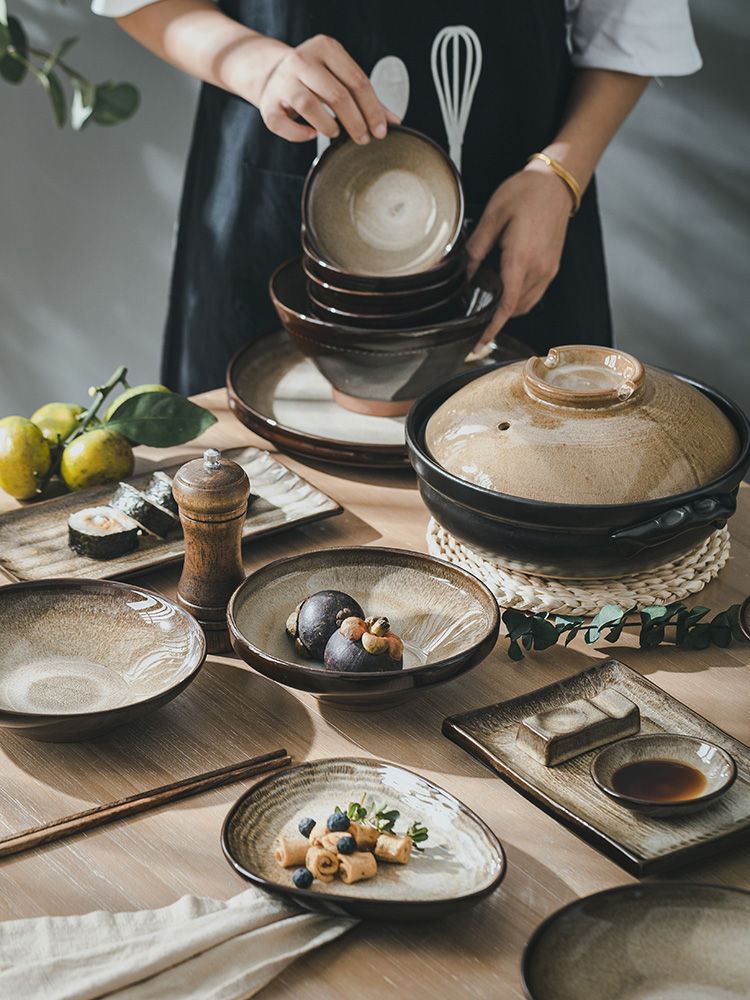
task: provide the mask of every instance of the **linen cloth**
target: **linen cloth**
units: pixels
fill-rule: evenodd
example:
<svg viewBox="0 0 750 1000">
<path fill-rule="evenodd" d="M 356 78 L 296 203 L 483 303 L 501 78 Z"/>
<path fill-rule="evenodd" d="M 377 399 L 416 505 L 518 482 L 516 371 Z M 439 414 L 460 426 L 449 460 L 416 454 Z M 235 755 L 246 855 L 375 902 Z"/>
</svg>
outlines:
<svg viewBox="0 0 750 1000">
<path fill-rule="evenodd" d="M 310 914 L 252 887 L 225 902 L 187 894 L 173 904 L 160 909 L 114 913 L 95 911 L 79 916 L 33 918 L 0 922 L 0 997 L 10 1000 L 95 1000 L 105 997 L 115 1000 L 247 1000 L 299 956 L 330 941 L 355 925 L 358 920 Z"/>
</svg>

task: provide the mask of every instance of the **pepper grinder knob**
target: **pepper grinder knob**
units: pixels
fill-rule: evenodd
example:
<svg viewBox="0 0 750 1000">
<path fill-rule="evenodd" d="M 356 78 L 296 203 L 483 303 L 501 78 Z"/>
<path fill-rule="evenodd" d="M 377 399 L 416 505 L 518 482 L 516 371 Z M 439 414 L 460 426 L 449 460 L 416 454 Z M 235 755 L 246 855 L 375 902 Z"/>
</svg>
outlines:
<svg viewBox="0 0 750 1000">
<path fill-rule="evenodd" d="M 226 618 L 226 609 L 230 596 L 244 579 L 241 551 L 242 530 L 246 515 L 251 485 L 244 470 L 237 463 L 222 457 L 218 449 L 205 450 L 203 457 L 186 463 L 176 473 L 173 483 L 173 493 L 178 506 L 185 539 L 185 559 L 177 594 L 177 602 L 198 620 L 205 633 L 208 653 L 219 653 L 231 650 Z"/>
</svg>

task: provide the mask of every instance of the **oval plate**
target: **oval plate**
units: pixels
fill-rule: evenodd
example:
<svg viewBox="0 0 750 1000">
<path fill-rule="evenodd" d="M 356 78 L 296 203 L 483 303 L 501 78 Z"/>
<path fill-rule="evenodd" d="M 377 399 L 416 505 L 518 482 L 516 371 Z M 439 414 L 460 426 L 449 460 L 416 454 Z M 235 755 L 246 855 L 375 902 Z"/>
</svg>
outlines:
<svg viewBox="0 0 750 1000">
<path fill-rule="evenodd" d="M 386 762 L 341 758 L 311 761 L 266 778 L 244 794 L 232 808 L 223 825 L 221 840 L 225 856 L 238 873 L 254 884 L 313 911 L 389 920 L 437 918 L 482 898 L 497 888 L 506 871 L 505 851 L 491 830 L 468 808 L 437 785 L 412 772 Z M 414 851 L 408 865 L 380 864 L 376 877 L 349 886 L 337 879 L 329 883 L 315 881 L 310 889 L 298 889 L 292 882 L 292 869 L 283 869 L 274 858 L 274 841 L 279 834 L 299 839 L 298 822 L 307 815 L 324 820 L 337 806 L 346 811 L 351 801 L 359 801 L 364 794 L 367 807 L 372 801 L 400 812 L 394 832 L 403 834 L 414 820 L 428 828 L 429 836 L 421 851 Z"/>
</svg>

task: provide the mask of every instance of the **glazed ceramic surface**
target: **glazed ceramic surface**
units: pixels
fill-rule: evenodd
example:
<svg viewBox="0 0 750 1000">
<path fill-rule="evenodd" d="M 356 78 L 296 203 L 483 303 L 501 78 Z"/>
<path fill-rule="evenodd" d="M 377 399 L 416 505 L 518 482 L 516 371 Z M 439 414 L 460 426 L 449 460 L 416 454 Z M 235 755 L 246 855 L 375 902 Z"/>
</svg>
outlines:
<svg viewBox="0 0 750 1000">
<path fill-rule="evenodd" d="M 67 518 L 71 513 L 84 507 L 109 503 L 116 487 L 110 484 L 23 507 L 0 515 L 0 567 L 17 580 L 30 580 L 64 576 L 91 579 L 122 578 L 140 571 L 177 562 L 184 557 L 185 545 L 181 531 L 164 539 L 143 535 L 137 549 L 122 556 L 106 560 L 98 560 L 77 555 L 68 546 Z M 259 536 L 342 513 L 340 505 L 264 451 L 251 447 L 242 449 L 228 449 L 222 454 L 241 465 L 251 480 L 251 500 L 242 530 L 243 542 Z M 142 490 L 152 475 L 151 471 L 131 478 L 127 481 Z M 163 469 L 172 477 L 183 463 Z"/>
<path fill-rule="evenodd" d="M 382 276 L 414 273 L 430 268 L 450 251 L 463 226 L 463 193 L 460 178 L 449 157 L 435 142 L 412 130 L 392 125 L 384 139 L 360 146 L 348 138 L 331 144 L 313 164 L 305 184 L 302 201 L 303 222 L 311 245 L 320 255 L 340 268 L 358 274 Z"/>
<path fill-rule="evenodd" d="M 313 263 L 303 254 L 302 265 L 308 280 L 308 291 L 324 305 L 360 314 L 376 315 L 380 313 L 390 313 L 429 306 L 459 290 L 465 281 L 465 258 L 462 266 L 456 268 L 456 272 L 444 279 L 424 288 L 400 290 L 391 292 L 356 290 L 348 290 L 338 287 L 329 279 L 317 276 Z"/>
<path fill-rule="evenodd" d="M 503 367 L 467 385 L 436 409 L 427 424 L 425 443 L 432 457 L 451 474 L 502 494 L 564 504 L 614 504 L 639 502 L 679 494 L 707 484 L 727 471 L 739 457 L 740 439 L 730 420 L 707 396 L 685 381 L 659 369 L 645 366 L 622 352 L 587 345 L 554 349 L 546 359 L 534 358 Z"/>
<path fill-rule="evenodd" d="M 642 876 L 665 870 L 750 839 L 750 749 L 617 660 L 602 661 L 583 672 L 523 696 L 446 719 L 442 732 L 543 808 L 634 875 Z M 516 740 L 520 723 L 527 717 L 557 709 L 580 698 L 591 698 L 612 689 L 639 706 L 642 734 L 678 734 L 721 746 L 735 759 L 738 777 L 727 791 L 701 811 L 666 819 L 647 816 L 617 803 L 597 787 L 590 774 L 591 762 L 599 751 L 594 749 L 549 768 L 538 761 Z"/>
<path fill-rule="evenodd" d="M 240 874 L 262 888 L 284 896 L 308 909 L 371 918 L 394 919 L 421 919 L 442 916 L 479 899 L 496 889 L 506 870 L 504 850 L 492 832 L 474 813 L 443 789 L 420 776 L 389 763 L 361 759 L 334 759 L 307 762 L 261 781 L 236 803 L 223 825 L 222 844 L 227 859 Z M 274 856 L 274 841 L 280 835 L 299 838 L 298 823 L 304 817 L 326 819 L 337 805 L 345 811 L 351 801 L 360 801 L 364 794 L 366 807 L 373 801 L 400 812 L 394 830 L 403 834 L 414 820 L 427 827 L 429 836 L 421 852 L 413 851 L 409 864 L 379 864 L 375 877 L 349 885 L 336 878 L 330 883 L 313 882 L 311 889 L 297 889 L 292 882 L 292 870 L 280 867 Z"/>
<path fill-rule="evenodd" d="M 529 1000 L 707 1000 L 746 1000 L 750 987 L 750 893 L 738 889 L 694 883 L 654 883 L 635 886 L 621 886 L 580 899 L 558 911 L 537 929 L 527 945 L 522 962 L 522 983 Z"/>
<path fill-rule="evenodd" d="M 591 762 L 591 776 L 598 787 L 615 801 L 626 807 L 651 816 L 669 817 L 687 814 L 702 809 L 727 792 L 735 781 L 737 770 L 732 756 L 720 747 L 706 741 L 677 734 L 648 734 L 619 741 L 599 752 Z M 654 801 L 628 795 L 617 790 L 614 778 L 619 768 L 639 762 L 663 760 L 685 764 L 701 773 L 706 784 L 699 794 L 677 801 Z"/>
<path fill-rule="evenodd" d="M 0 588 L 0 616 L 3 622 L 3 642 L 0 651 L 0 725 L 30 738 L 64 742 L 95 736 L 153 710 L 177 695 L 194 677 L 205 658 L 206 641 L 198 623 L 174 603 L 144 589 L 111 582 L 87 580 L 50 580 L 33 583 L 22 583 Z"/>
<path fill-rule="evenodd" d="M 363 709 L 388 707 L 416 694 L 419 690 L 457 677 L 483 660 L 496 644 L 500 617 L 493 594 L 470 573 L 425 554 L 373 546 L 315 550 L 271 563 L 251 574 L 232 596 L 227 612 L 230 634 L 235 650 L 256 670 L 285 685 L 315 693 L 321 701 L 343 708 Z M 320 590 L 341 590 L 360 604 L 366 616 L 387 616 L 392 629 L 404 642 L 404 669 L 373 674 L 332 671 L 298 654 L 285 628 L 286 619 L 302 600 Z"/>
<path fill-rule="evenodd" d="M 504 367 L 519 369 L 516 362 L 485 372 L 461 375 L 426 392 L 410 410 L 406 425 L 407 449 L 419 480 L 420 493 L 436 521 L 466 546 L 507 568 L 543 577 L 570 579 L 618 578 L 660 567 L 702 545 L 715 529 L 724 526 L 736 509 L 736 492 L 750 465 L 750 425 L 745 414 L 728 399 L 706 385 L 674 376 L 706 397 L 729 423 L 740 444 L 737 458 L 718 478 L 683 493 L 639 502 L 567 503 L 557 500 L 546 501 L 505 494 L 448 471 L 433 455 L 427 443 L 427 428 L 437 410 L 470 383 L 501 372 Z M 567 495 L 569 480 L 576 478 L 575 462 L 568 462 L 566 446 L 561 446 L 556 461 L 559 496 Z M 632 473 L 626 466 L 637 463 L 638 457 L 622 461 L 611 472 L 610 478 L 626 484 Z M 456 434 L 487 430 L 486 424 L 456 426 Z M 541 470 L 543 450 L 528 448 L 528 463 L 538 462 Z M 499 438 L 510 430 L 503 420 L 494 431 Z M 541 472 L 541 478 L 551 477 L 548 469 Z"/>
</svg>

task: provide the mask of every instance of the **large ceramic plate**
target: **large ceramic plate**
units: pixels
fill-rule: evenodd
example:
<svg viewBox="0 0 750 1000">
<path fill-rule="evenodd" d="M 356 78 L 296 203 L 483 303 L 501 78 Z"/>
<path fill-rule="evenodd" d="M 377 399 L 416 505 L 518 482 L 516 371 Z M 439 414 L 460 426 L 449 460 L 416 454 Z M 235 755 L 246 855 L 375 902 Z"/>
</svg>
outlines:
<svg viewBox="0 0 750 1000">
<path fill-rule="evenodd" d="M 397 468 L 409 466 L 405 440 L 405 417 L 382 417 L 360 414 L 345 410 L 333 400 L 331 386 L 311 360 L 302 355 L 284 331 L 278 331 L 248 344 L 237 353 L 228 367 L 227 382 L 230 408 L 243 424 L 285 452 L 346 465 Z M 489 360 L 493 363 L 503 359 L 506 353 L 513 357 L 526 356 L 525 348 L 507 337 L 507 345 L 495 351 Z M 482 361 L 460 366 L 456 374 L 479 367 Z"/>
<path fill-rule="evenodd" d="M 653 883 L 644 885 L 618 887 L 578 900 L 556 912 L 535 931 L 526 948 L 522 963 L 522 982 L 528 1000 L 701 1000 L 738 1000 L 750 996 L 750 893 L 737 889 L 692 883 Z"/>
<path fill-rule="evenodd" d="M 123 556 L 107 560 L 97 560 L 74 554 L 68 546 L 68 518 L 71 513 L 86 507 L 109 503 L 116 485 L 110 484 L 34 504 L 0 515 L 0 568 L 14 581 L 28 581 L 56 577 L 98 579 L 123 578 L 137 572 L 177 562 L 184 557 L 184 540 L 181 533 L 163 539 L 142 535 L 138 549 Z M 222 455 L 235 461 L 245 469 L 251 484 L 251 502 L 242 532 L 242 541 L 341 513 L 343 507 L 264 451 L 250 447 L 224 451 Z M 145 486 L 154 470 L 127 479 L 138 488 Z M 164 469 L 172 477 L 180 467 L 181 463 Z"/>
<path fill-rule="evenodd" d="M 234 805 L 223 826 L 222 843 L 226 857 L 238 873 L 263 889 L 278 893 L 307 908 L 322 912 L 343 913 L 361 917 L 391 919 L 421 919 L 442 915 L 491 893 L 500 883 L 507 867 L 503 850 L 495 835 L 475 814 L 446 791 L 417 774 L 387 763 L 363 759 L 333 759 L 308 762 L 259 782 Z M 429 835 L 422 852 L 414 851 L 408 865 L 380 864 L 375 878 L 347 885 L 337 879 L 329 883 L 315 881 L 310 889 L 297 889 L 292 882 L 292 869 L 281 868 L 273 855 L 277 835 L 299 838 L 298 823 L 303 816 L 326 819 L 338 804 L 345 811 L 350 803 L 364 796 L 367 806 L 372 800 L 401 812 L 394 832 L 403 833 L 415 819 L 428 828 Z"/>
<path fill-rule="evenodd" d="M 523 696 L 444 720 L 443 732 L 532 800 L 632 873 L 641 876 L 665 870 L 750 839 L 750 749 L 616 659 L 601 662 L 583 672 Z M 737 779 L 725 795 L 704 810 L 667 821 L 635 813 L 610 799 L 592 782 L 589 763 L 599 750 L 595 749 L 549 768 L 526 753 L 515 739 L 522 719 L 561 706 L 579 698 L 590 698 L 608 687 L 622 693 L 640 708 L 641 733 L 676 733 L 696 737 L 721 746 L 734 757 L 737 767 Z"/>
</svg>

